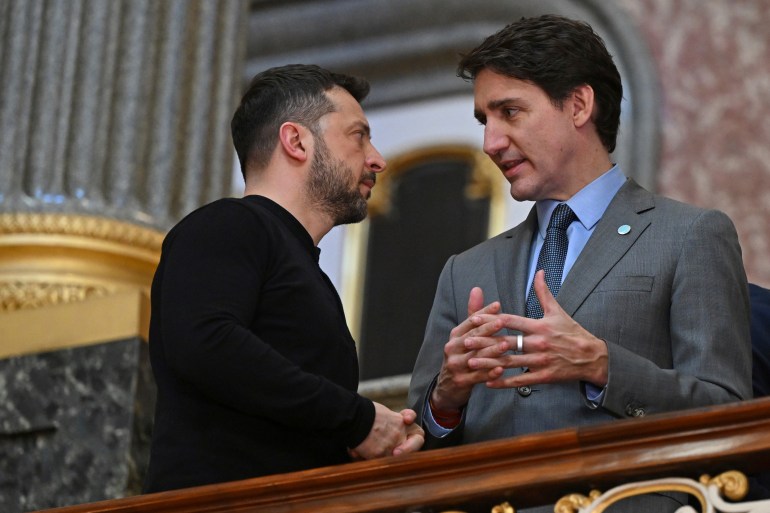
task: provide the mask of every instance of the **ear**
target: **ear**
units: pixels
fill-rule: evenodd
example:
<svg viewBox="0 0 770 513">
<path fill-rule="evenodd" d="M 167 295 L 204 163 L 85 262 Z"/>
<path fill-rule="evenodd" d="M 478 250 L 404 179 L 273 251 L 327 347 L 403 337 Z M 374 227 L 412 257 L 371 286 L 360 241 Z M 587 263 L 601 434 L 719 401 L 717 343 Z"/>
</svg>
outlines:
<svg viewBox="0 0 770 513">
<path fill-rule="evenodd" d="M 279 143 L 282 150 L 288 157 L 303 162 L 307 160 L 309 156 L 309 142 L 311 135 L 309 131 L 303 126 L 294 122 L 284 122 L 279 129 Z"/>
<path fill-rule="evenodd" d="M 594 108 L 594 92 L 592 87 L 586 83 L 575 88 L 572 93 L 571 112 L 575 126 L 580 127 L 584 126 L 588 121 L 592 120 Z"/>
</svg>

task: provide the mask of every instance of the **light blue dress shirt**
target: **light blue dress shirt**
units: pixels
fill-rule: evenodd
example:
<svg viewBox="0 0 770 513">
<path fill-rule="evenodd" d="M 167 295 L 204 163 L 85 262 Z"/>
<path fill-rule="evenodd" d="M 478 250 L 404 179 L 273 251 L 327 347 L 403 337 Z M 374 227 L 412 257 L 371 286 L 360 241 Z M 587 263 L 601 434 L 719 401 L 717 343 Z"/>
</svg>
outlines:
<svg viewBox="0 0 770 513">
<path fill-rule="evenodd" d="M 588 241 L 596 225 L 603 215 L 613 198 L 625 182 L 626 178 L 618 165 L 614 165 L 611 169 L 587 185 L 566 202 L 576 215 L 577 220 L 570 225 L 567 230 L 567 236 L 569 241 L 562 279 L 562 283 Z M 547 228 L 552 214 L 556 207 L 562 202 L 554 200 L 541 200 L 536 203 L 539 226 L 537 236 L 531 247 L 529 261 L 528 281 L 524 294 L 528 293 L 535 273 L 537 260 L 545 238 Z"/>
<path fill-rule="evenodd" d="M 568 227 L 567 232 L 569 243 L 562 278 L 562 283 L 574 264 L 610 203 L 627 179 L 616 163 L 611 169 L 587 185 L 566 202 L 576 215 L 577 220 Z M 538 256 L 545 239 L 546 230 L 552 214 L 556 207 L 562 202 L 554 200 L 541 200 L 536 203 L 539 229 L 530 249 L 528 279 L 524 293 L 528 294 L 535 273 Z M 437 424 L 433 418 L 426 400 L 424 420 L 429 432 L 436 437 L 443 437 L 452 431 Z M 587 398 L 596 403 L 601 403 L 604 390 L 586 382 Z"/>
</svg>

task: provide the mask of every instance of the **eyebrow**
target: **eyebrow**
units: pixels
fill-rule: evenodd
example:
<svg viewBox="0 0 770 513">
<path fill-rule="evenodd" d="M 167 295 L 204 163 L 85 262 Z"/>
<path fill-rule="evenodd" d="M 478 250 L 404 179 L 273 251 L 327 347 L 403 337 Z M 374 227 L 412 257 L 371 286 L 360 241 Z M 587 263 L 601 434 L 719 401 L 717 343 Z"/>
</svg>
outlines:
<svg viewBox="0 0 770 513">
<path fill-rule="evenodd" d="M 503 106 L 512 103 L 520 102 L 520 98 L 514 97 L 509 97 L 501 99 L 488 101 L 487 108 L 491 110 L 496 110 Z"/>
<path fill-rule="evenodd" d="M 491 100 L 487 103 L 487 109 L 491 111 L 497 110 L 506 105 L 513 103 L 517 103 L 521 101 L 521 98 L 515 97 L 506 97 L 506 98 Z M 481 110 L 475 109 L 474 112 L 474 117 L 478 120 L 482 122 L 486 120 L 486 116 Z"/>
<path fill-rule="evenodd" d="M 366 123 L 362 121 L 358 120 L 357 120 L 351 124 L 351 128 L 355 127 L 360 128 L 365 131 L 366 135 L 371 138 L 371 131 L 370 126 Z"/>
</svg>

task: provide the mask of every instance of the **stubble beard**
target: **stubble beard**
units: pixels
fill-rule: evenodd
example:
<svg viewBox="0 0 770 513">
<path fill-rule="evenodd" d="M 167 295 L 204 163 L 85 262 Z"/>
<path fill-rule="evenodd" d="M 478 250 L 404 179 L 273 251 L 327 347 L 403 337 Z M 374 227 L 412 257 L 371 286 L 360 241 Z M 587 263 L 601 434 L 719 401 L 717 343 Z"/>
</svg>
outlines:
<svg viewBox="0 0 770 513">
<path fill-rule="evenodd" d="M 317 137 L 316 149 L 311 166 L 309 180 L 306 186 L 307 196 L 314 206 L 327 215 L 333 220 L 334 226 L 359 222 L 366 218 L 368 212 L 366 199 L 361 195 L 357 183 L 351 188 L 351 179 L 354 175 L 353 170 L 347 166 L 343 162 L 332 157 L 322 137 Z"/>
</svg>

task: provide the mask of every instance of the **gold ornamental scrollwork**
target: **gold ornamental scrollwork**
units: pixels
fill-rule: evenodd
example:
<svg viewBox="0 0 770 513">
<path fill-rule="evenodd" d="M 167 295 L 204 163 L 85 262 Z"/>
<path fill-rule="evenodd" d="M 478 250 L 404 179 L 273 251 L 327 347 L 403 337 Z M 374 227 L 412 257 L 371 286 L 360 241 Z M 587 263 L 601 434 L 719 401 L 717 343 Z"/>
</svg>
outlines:
<svg viewBox="0 0 770 513">
<path fill-rule="evenodd" d="M 127 246 L 156 252 L 160 250 L 163 238 L 163 234 L 155 230 L 130 223 L 111 219 L 92 216 L 43 213 L 12 213 L 8 214 L 0 214 L 0 236 L 7 235 L 59 235 L 84 237 L 90 239 L 111 242 Z"/>
<path fill-rule="evenodd" d="M 738 471 L 727 471 L 713 478 L 708 475 L 704 475 L 700 477 L 700 483 L 705 486 L 714 485 L 722 496 L 726 497 L 731 500 L 736 501 L 741 499 L 746 496 L 749 490 L 749 483 L 747 477 L 742 473 Z"/>
<path fill-rule="evenodd" d="M 46 213 L 0 213 L 0 330 L 3 336 L 0 358 L 53 350 L 137 336 L 146 340 L 149 311 L 148 291 L 159 259 L 164 233 L 151 228 L 114 219 L 83 215 Z"/>
<path fill-rule="evenodd" d="M 85 300 L 94 297 L 104 296 L 112 292 L 114 288 L 102 285 L 93 285 L 66 283 L 34 283 L 18 281 L 11 282 L 0 282 L 0 310 L 5 312 L 26 309 L 31 309 L 54 305 L 71 303 Z"/>
<path fill-rule="evenodd" d="M 559 499 L 554 508 L 554 513 L 574 513 L 578 512 L 580 508 L 583 508 L 589 505 L 602 494 L 597 490 L 592 490 L 589 494 L 589 496 L 585 496 L 580 494 L 570 494 Z"/>
<path fill-rule="evenodd" d="M 504 502 L 495 506 L 491 509 L 491 513 L 515 513 L 515 509 L 509 502 Z"/>
<path fill-rule="evenodd" d="M 697 481 L 687 478 L 664 478 L 621 485 L 602 493 L 593 490 L 588 498 L 578 494 L 572 494 L 562 497 L 557 503 L 554 509 L 555 513 L 601 513 L 617 502 L 633 497 L 652 493 L 669 492 L 687 493 L 700 503 L 700 511 L 717 512 L 770 513 L 770 500 L 747 502 L 725 502 L 722 497 L 726 497 L 732 501 L 737 501 L 745 497 L 749 489 L 748 478 L 742 473 L 734 470 L 725 472 L 713 478 L 705 474 Z M 688 511 L 694 511 L 691 507 Z"/>
<path fill-rule="evenodd" d="M 4 312 L 77 302 L 114 293 L 121 290 L 148 287 L 158 261 L 164 234 L 152 229 L 119 220 L 81 215 L 42 213 L 11 213 L 0 215 L 0 311 Z"/>
</svg>

